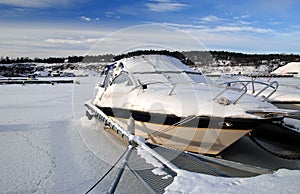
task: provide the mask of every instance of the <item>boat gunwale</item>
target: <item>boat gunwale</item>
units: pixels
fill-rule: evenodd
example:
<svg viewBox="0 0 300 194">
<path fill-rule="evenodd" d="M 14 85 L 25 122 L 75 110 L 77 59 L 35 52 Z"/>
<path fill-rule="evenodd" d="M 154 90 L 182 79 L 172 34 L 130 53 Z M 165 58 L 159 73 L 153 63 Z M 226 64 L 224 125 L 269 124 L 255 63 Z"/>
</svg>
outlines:
<svg viewBox="0 0 300 194">
<path fill-rule="evenodd" d="M 275 122 L 282 121 L 283 117 L 262 118 L 258 119 L 256 118 L 222 117 L 199 116 L 195 116 L 195 118 L 185 123 L 176 126 L 196 128 L 206 128 L 228 130 L 247 130 L 252 129 L 259 124 L 271 123 L 275 121 Z M 103 107 L 96 105 L 96 107 L 103 111 L 107 116 L 118 118 L 129 119 L 131 115 L 135 121 L 137 121 L 155 124 L 167 126 L 173 126 L 177 123 L 187 118 L 188 117 L 180 117 L 173 114 L 166 114 L 151 112 L 147 112 L 136 110 L 125 109 L 121 108 Z M 225 123 L 233 124 L 228 126 L 220 125 L 221 124 L 227 124 Z M 198 125 L 197 123 L 195 127 L 195 122 L 196 118 L 198 121 Z M 164 120 L 161 119 L 164 118 Z"/>
</svg>

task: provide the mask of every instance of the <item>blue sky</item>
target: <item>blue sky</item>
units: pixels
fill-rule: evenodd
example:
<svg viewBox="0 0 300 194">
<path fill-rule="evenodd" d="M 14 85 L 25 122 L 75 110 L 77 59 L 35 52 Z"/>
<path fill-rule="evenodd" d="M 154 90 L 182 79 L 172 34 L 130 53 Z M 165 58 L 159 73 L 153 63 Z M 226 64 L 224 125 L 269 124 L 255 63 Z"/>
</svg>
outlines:
<svg viewBox="0 0 300 194">
<path fill-rule="evenodd" d="M 182 34 L 175 33 L 171 36 L 163 35 L 158 28 L 145 27 L 143 31 L 140 25 L 160 24 L 182 32 L 192 36 L 199 41 L 209 50 L 224 50 L 248 53 L 293 53 L 300 54 L 300 24 L 299 20 L 300 10 L 300 1 L 292 0 L 255 0 L 251 1 L 235 0 L 212 1 L 208 0 L 191 0 L 187 1 L 177 0 L 112 0 L 108 1 L 98 0 L 0 0 L 0 22 L 1 28 L 0 35 L 0 56 L 20 57 L 21 56 L 36 57 L 82 55 L 86 54 L 98 41 L 113 35 L 118 37 L 118 42 L 111 42 L 109 47 L 103 48 L 98 52 L 103 53 L 113 52 L 117 53 L 133 45 L 143 45 L 145 41 L 149 44 L 160 44 L 181 50 L 197 50 L 197 46 L 185 44 L 182 40 Z M 126 33 L 127 37 L 123 41 L 119 38 Z M 126 42 L 134 41 L 134 44 L 126 45 Z M 115 49 L 121 45 L 122 49 Z M 136 31 L 135 25 L 139 26 Z"/>
</svg>

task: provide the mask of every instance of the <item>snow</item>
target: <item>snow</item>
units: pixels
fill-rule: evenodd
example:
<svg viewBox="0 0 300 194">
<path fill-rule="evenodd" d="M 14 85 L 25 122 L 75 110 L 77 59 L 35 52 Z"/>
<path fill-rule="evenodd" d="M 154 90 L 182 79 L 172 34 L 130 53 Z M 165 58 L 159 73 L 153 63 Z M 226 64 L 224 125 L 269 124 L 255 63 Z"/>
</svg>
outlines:
<svg viewBox="0 0 300 194">
<path fill-rule="evenodd" d="M 146 72 L 165 71 L 184 71 L 182 70 L 188 71 L 192 71 L 192 69 L 191 69 L 185 65 L 178 59 L 173 57 L 162 55 L 141 55 L 143 56 L 138 56 L 127 58 L 121 59 L 117 64 L 122 63 L 125 65 L 125 69 L 133 73 L 142 72 Z"/>
<path fill-rule="evenodd" d="M 151 155 L 145 150 L 140 147 L 137 147 L 138 155 L 142 158 L 144 158 L 147 163 L 152 165 L 153 166 L 158 168 L 163 167 L 162 163 L 161 163 Z"/>
<path fill-rule="evenodd" d="M 150 164 L 154 167 L 155 167 L 151 172 L 156 175 L 163 176 L 164 176 L 163 179 L 166 179 L 170 177 L 163 169 L 163 164 L 156 159 L 145 150 L 141 147 L 139 147 L 141 146 L 137 147 L 138 154 L 141 158 L 145 159 L 146 163 Z"/>
<path fill-rule="evenodd" d="M 274 71 L 272 72 L 271 73 L 271 74 L 282 75 L 290 74 L 291 75 L 293 74 L 300 75 L 300 62 L 291 62 L 289 63 L 284 66 L 280 67 Z"/>
<path fill-rule="evenodd" d="M 97 82 L 98 77 L 88 77 L 86 78 L 79 78 L 81 85 L 75 84 L 38 85 L 32 84 L 23 86 L 21 85 L 4 85 L 0 86 L 1 93 L 0 98 L 0 165 L 0 193 L 84 193 L 103 176 L 120 155 L 124 148 L 122 145 L 116 145 L 109 139 L 103 135 L 103 131 L 99 124 L 94 121 L 88 121 L 84 119 L 84 109 L 83 105 L 85 101 L 92 98 L 94 94 L 94 87 Z M 133 181 L 123 180 L 117 190 L 118 193 L 129 193 L 134 191 L 138 193 L 147 192 L 142 183 L 139 182 L 127 169 L 124 175 Z M 115 170 L 94 189 L 94 193 L 103 193 L 107 191 L 115 175 Z M 101 150 L 108 154 L 104 155 L 94 152 L 94 150 Z M 114 147 L 117 151 L 105 149 L 109 147 Z M 100 143 L 107 143 L 104 145 Z"/>
<path fill-rule="evenodd" d="M 291 118 L 284 118 L 284 122 L 288 127 L 289 125 L 289 128 L 299 133 L 300 133 L 300 120 Z"/>
<path fill-rule="evenodd" d="M 294 193 L 296 194 L 300 192 L 299 180 L 300 174 L 300 170 L 293 170 L 281 169 L 272 174 L 267 174 L 249 178 L 226 178 L 189 172 L 182 170 L 178 171 L 173 183 L 166 188 L 165 191 L 166 194 L 196 193 L 216 193 L 229 194 L 236 193 L 240 194 L 247 193 L 263 193 L 267 194 L 272 193 Z"/>
<path fill-rule="evenodd" d="M 88 77 L 86 78 L 76 78 L 81 84 L 31 85 L 1 85 L 0 106 L 1 113 L 0 122 L 0 193 L 84 193 L 103 176 L 120 155 L 126 147 L 103 129 L 103 125 L 95 120 L 86 120 L 83 104 L 94 97 L 95 93 L 94 89 L 98 82 L 98 77 Z M 166 189 L 167 193 L 274 193 L 300 193 L 299 179 L 300 175 L 299 170 L 289 170 L 281 169 L 271 175 L 266 175 L 250 178 L 222 178 L 189 172 L 176 169 L 177 175 L 173 183 Z M 145 193 L 149 192 L 143 185 L 132 173 L 126 170 L 117 189 L 117 193 Z M 108 190 L 116 171 L 114 171 L 98 185 L 92 193 L 104 193 Z M 153 173 L 163 173 L 158 163 Z"/>
</svg>

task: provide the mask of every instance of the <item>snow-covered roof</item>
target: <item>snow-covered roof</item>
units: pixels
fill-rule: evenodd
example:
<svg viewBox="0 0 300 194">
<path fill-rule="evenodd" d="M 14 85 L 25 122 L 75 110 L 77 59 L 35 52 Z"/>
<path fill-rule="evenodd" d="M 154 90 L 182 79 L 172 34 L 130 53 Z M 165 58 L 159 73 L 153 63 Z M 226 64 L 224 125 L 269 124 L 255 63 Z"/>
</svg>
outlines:
<svg viewBox="0 0 300 194">
<path fill-rule="evenodd" d="M 270 73 L 273 74 L 283 75 L 290 74 L 296 74 L 300 75 L 300 62 L 291 62 L 289 63 L 284 66 L 280 67 L 274 71 Z"/>
</svg>

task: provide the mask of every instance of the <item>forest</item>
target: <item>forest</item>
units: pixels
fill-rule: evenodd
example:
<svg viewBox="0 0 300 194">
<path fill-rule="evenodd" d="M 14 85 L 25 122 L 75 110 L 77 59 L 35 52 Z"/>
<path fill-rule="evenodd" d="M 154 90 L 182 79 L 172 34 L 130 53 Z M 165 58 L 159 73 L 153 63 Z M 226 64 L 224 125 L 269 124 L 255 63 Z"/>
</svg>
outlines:
<svg viewBox="0 0 300 194">
<path fill-rule="evenodd" d="M 296 61 L 294 62 L 300 61 L 300 55 L 296 54 L 247 54 L 234 52 L 224 51 L 184 51 L 180 52 L 176 52 L 178 56 L 181 52 L 181 58 L 185 58 L 189 64 L 188 60 L 202 64 L 203 63 L 207 63 L 213 60 L 230 60 L 233 65 L 243 64 L 246 65 L 259 65 L 261 61 L 265 60 L 266 61 L 270 61 L 275 60 L 289 62 Z M 50 64 L 57 63 L 75 63 L 82 62 L 86 63 L 101 62 L 111 62 L 119 57 L 112 54 L 100 54 L 97 56 L 77 56 L 59 57 L 37 58 L 22 57 L 12 58 L 8 57 L 8 56 L 0 58 L 0 64 L 6 64 L 27 63 L 46 63 Z M 123 54 L 118 56 L 124 56 Z"/>
</svg>

